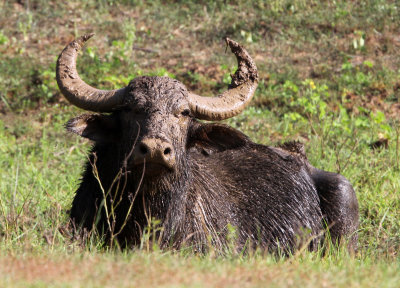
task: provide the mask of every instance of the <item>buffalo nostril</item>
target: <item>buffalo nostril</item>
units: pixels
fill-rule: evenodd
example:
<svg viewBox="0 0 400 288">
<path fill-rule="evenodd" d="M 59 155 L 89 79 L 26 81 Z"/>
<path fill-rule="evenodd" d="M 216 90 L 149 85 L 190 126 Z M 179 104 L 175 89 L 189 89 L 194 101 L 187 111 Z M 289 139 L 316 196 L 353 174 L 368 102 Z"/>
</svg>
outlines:
<svg viewBox="0 0 400 288">
<path fill-rule="evenodd" d="M 167 147 L 164 151 L 164 155 L 169 155 L 171 152 L 171 148 Z"/>
<path fill-rule="evenodd" d="M 148 148 L 144 145 L 140 145 L 139 149 L 141 154 L 144 155 L 146 155 L 148 152 Z"/>
</svg>

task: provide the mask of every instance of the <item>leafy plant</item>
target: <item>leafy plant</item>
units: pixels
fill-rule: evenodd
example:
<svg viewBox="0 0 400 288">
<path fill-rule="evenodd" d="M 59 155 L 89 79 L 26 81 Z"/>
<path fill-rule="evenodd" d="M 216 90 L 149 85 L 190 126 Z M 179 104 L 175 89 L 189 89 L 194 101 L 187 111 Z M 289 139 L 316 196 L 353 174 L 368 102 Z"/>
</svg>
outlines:
<svg viewBox="0 0 400 288">
<path fill-rule="evenodd" d="M 0 31 L 0 45 L 5 45 L 9 43 L 9 38 L 7 36 L 3 34 L 3 31 Z"/>
</svg>

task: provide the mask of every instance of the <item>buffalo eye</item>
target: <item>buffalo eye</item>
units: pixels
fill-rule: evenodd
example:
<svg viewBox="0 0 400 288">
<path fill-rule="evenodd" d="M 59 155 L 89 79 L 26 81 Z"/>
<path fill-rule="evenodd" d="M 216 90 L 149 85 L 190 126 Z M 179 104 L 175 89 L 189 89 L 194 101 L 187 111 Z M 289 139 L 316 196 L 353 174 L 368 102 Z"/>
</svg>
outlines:
<svg viewBox="0 0 400 288">
<path fill-rule="evenodd" d="M 190 116 L 190 110 L 188 109 L 184 109 L 181 113 L 181 115 L 186 116 Z"/>
</svg>

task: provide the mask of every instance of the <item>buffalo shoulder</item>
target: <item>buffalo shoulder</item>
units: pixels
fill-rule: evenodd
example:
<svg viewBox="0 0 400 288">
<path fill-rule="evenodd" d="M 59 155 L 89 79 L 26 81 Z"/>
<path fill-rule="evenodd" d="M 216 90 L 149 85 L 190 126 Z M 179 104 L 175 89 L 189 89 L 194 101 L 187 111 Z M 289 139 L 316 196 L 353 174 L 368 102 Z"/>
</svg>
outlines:
<svg viewBox="0 0 400 288">
<path fill-rule="evenodd" d="M 230 127 L 226 125 L 213 123 L 207 124 L 195 122 L 192 126 L 190 130 L 188 142 L 188 149 L 195 150 L 201 153 L 206 156 L 215 153 L 222 152 L 228 150 L 240 149 L 246 146 L 251 142 L 246 135 L 237 130 Z"/>
</svg>

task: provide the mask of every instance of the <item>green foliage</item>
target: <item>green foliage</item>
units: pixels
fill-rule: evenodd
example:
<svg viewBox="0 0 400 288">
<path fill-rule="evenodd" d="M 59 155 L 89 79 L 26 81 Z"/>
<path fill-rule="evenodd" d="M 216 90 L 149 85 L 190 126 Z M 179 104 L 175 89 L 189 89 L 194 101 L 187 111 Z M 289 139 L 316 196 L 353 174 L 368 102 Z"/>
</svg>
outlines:
<svg viewBox="0 0 400 288">
<path fill-rule="evenodd" d="M 338 84 L 340 88 L 349 90 L 350 89 L 356 93 L 361 94 L 365 92 L 367 88 L 371 85 L 373 78 L 372 72 L 368 71 L 366 72 L 362 70 L 358 67 L 353 67 L 352 63 L 346 62 L 342 65 L 342 72 L 338 79 Z M 367 61 L 363 63 L 364 67 L 360 67 L 362 68 L 371 68 L 372 63 Z"/>
<path fill-rule="evenodd" d="M 362 107 L 358 107 L 359 115 L 349 115 L 346 109 L 340 103 L 335 110 L 329 109 L 327 101 L 330 97 L 328 86 L 324 84 L 320 85 L 316 84 L 311 79 L 307 79 L 298 86 L 290 81 L 286 81 L 283 86 L 285 88 L 283 96 L 288 107 L 291 107 L 295 111 L 284 114 L 284 118 L 294 123 L 301 122 L 309 122 L 310 126 L 316 123 L 319 128 L 327 132 L 322 132 L 323 134 L 328 133 L 348 137 L 352 136 L 354 131 L 362 129 L 371 131 L 377 134 L 382 133 L 386 138 L 393 133 L 391 126 L 387 123 L 385 115 L 382 111 L 370 111 Z M 364 78 L 359 78 L 356 73 L 355 78 L 353 83 L 362 82 Z"/>
<path fill-rule="evenodd" d="M 9 38 L 5 35 L 4 35 L 2 31 L 0 31 L 0 45 L 5 45 L 9 43 Z"/>
</svg>

